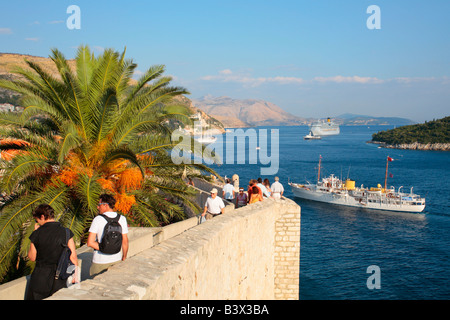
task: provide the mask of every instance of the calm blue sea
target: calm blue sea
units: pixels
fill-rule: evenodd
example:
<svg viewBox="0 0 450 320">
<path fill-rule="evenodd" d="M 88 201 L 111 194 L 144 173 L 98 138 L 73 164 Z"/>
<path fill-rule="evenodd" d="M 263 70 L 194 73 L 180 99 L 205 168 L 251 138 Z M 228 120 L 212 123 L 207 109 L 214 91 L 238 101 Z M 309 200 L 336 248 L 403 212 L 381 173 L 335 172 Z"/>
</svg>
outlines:
<svg viewBox="0 0 450 320">
<path fill-rule="evenodd" d="M 326 300 L 331 299 L 406 299 L 450 299 L 450 152 L 399 150 L 379 148 L 375 145 L 366 143 L 374 132 L 392 128 L 384 126 L 341 126 L 341 135 L 315 140 L 302 140 L 308 132 L 308 127 L 292 127 L 267 127 L 270 136 L 271 129 L 279 129 L 279 170 L 277 174 L 286 191 L 285 196 L 294 199 L 301 207 L 300 299 Z M 388 155 L 395 160 L 389 163 L 389 173 L 393 175 L 388 181 L 388 186 L 402 187 L 405 192 L 414 186 L 414 192 L 426 197 L 427 205 L 424 214 L 395 213 L 386 211 L 368 210 L 324 204 L 294 198 L 288 184 L 288 180 L 295 182 L 315 181 L 317 177 L 317 167 L 320 154 L 322 158 L 322 174 L 327 175 L 332 173 L 340 177 L 356 180 L 356 185 L 374 186 L 384 183 L 386 160 Z M 225 164 L 215 168 L 221 175 L 230 177 L 235 173 L 240 176 L 240 186 L 246 186 L 249 180 L 260 176 L 260 168 L 268 165 L 250 165 L 247 160 L 246 164 Z M 380 268 L 380 289 L 368 289 L 366 283 L 371 274 L 366 271 L 372 264 Z M 274 176 L 261 176 L 273 182 Z"/>
</svg>

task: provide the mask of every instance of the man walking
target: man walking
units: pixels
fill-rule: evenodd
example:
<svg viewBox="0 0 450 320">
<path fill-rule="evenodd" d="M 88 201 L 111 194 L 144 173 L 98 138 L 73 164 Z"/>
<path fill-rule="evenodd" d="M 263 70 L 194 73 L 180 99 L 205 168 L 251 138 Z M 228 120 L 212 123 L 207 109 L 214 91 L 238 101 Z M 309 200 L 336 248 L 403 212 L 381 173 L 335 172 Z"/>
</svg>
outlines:
<svg viewBox="0 0 450 320">
<path fill-rule="evenodd" d="M 113 211 L 116 202 L 113 196 L 106 194 L 101 194 L 98 207 L 99 214 L 92 222 L 89 232 L 87 243 L 88 246 L 94 248 L 94 253 L 92 263 L 90 270 L 90 275 L 93 276 L 102 272 L 119 261 L 123 261 L 126 259 L 128 250 L 128 236 L 127 238 L 128 228 L 126 218 Z M 121 250 L 116 253 L 106 253 L 101 251 L 100 247 L 103 239 L 105 226 L 109 223 L 107 222 L 114 219 L 117 220 L 120 225 L 122 239 Z"/>
<path fill-rule="evenodd" d="M 223 214 L 225 206 L 223 200 L 219 197 L 217 195 L 218 190 L 214 187 L 211 191 L 211 195 L 207 200 L 204 207 L 204 211 L 201 216 L 205 216 L 206 220 L 208 220 L 221 214 Z"/>
</svg>

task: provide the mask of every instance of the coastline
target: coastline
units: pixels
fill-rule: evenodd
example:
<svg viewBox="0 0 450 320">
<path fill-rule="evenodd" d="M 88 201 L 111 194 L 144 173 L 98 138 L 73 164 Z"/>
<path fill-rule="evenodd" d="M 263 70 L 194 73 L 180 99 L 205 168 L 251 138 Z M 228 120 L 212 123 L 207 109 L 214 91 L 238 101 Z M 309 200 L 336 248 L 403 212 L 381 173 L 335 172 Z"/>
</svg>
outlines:
<svg viewBox="0 0 450 320">
<path fill-rule="evenodd" d="M 423 144 L 416 142 L 409 144 L 399 144 L 391 145 L 384 142 L 374 141 L 367 141 L 367 143 L 377 144 L 381 147 L 391 149 L 405 149 L 412 150 L 433 151 L 450 151 L 450 143 L 433 143 Z"/>
</svg>

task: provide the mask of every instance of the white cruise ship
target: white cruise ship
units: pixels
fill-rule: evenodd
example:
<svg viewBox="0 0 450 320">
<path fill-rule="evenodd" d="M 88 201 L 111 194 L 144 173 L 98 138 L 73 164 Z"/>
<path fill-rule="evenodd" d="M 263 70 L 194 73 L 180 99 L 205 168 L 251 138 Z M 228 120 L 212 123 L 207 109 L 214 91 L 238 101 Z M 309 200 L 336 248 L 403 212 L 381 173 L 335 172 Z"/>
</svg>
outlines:
<svg viewBox="0 0 450 320">
<path fill-rule="evenodd" d="M 339 125 L 333 122 L 332 122 L 330 118 L 327 118 L 327 121 L 319 121 L 315 123 L 310 126 L 310 132 L 311 132 L 313 136 L 323 136 L 336 135 L 340 134 L 340 129 Z"/>
</svg>

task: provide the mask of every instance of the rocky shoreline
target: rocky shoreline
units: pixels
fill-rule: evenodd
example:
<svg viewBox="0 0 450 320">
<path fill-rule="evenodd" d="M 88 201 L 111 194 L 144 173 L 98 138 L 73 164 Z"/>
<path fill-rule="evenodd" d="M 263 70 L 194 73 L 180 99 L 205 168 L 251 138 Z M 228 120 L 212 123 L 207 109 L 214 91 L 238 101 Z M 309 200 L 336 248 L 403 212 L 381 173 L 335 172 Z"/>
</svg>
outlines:
<svg viewBox="0 0 450 320">
<path fill-rule="evenodd" d="M 380 147 L 394 149 L 402 149 L 415 150 L 436 151 L 450 151 L 450 143 L 434 143 L 422 144 L 417 142 L 409 144 L 397 144 L 393 145 L 387 144 L 383 142 L 373 141 L 368 141 L 368 143 L 378 144 Z"/>
</svg>

